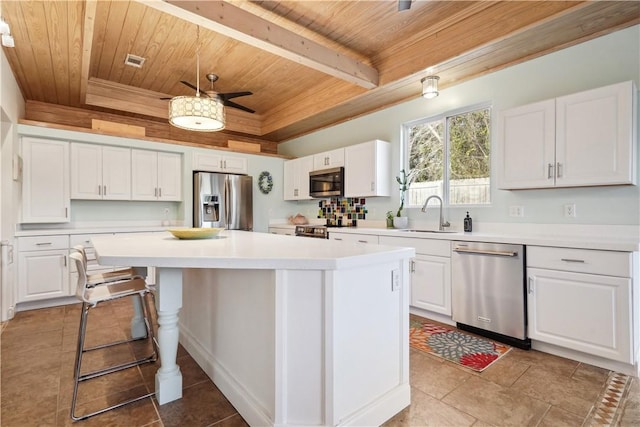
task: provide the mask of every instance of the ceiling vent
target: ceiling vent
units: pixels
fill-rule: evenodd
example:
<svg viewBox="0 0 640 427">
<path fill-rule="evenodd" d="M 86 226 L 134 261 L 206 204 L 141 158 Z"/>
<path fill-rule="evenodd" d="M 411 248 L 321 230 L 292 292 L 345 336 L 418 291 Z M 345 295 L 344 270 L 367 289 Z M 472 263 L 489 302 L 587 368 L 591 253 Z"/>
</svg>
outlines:
<svg viewBox="0 0 640 427">
<path fill-rule="evenodd" d="M 125 64 L 131 66 L 139 68 L 142 68 L 142 66 L 145 60 L 145 58 L 131 54 L 127 54 L 126 58 L 125 59 Z"/>
</svg>

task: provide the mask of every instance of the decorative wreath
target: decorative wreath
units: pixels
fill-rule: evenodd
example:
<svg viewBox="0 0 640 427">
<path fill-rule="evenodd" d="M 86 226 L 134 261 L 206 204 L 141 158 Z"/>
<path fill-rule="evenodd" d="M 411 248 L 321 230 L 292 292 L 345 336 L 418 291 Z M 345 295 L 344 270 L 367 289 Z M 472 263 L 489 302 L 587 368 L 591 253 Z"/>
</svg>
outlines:
<svg viewBox="0 0 640 427">
<path fill-rule="evenodd" d="M 264 171 L 259 175 L 258 184 L 259 188 L 262 193 L 266 194 L 270 193 L 273 188 L 273 179 L 270 173 L 266 171 Z"/>
</svg>

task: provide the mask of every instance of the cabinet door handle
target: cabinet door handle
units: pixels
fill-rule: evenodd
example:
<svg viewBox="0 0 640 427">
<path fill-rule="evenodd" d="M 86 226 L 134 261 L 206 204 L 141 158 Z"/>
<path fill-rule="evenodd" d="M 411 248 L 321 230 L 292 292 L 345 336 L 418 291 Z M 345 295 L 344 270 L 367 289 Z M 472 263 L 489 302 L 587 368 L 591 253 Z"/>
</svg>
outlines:
<svg viewBox="0 0 640 427">
<path fill-rule="evenodd" d="M 102 195 L 102 186 L 100 185 L 98 185 L 98 194 L 101 195 Z"/>
<path fill-rule="evenodd" d="M 557 162 L 556 165 L 556 175 L 559 179 L 562 175 L 561 174 L 561 163 Z"/>
<path fill-rule="evenodd" d="M 415 260 L 411 259 L 413 260 L 410 260 L 410 273 L 415 273 Z"/>
<path fill-rule="evenodd" d="M 35 244 L 37 245 L 35 246 L 45 246 L 52 245 L 52 242 L 40 242 Z"/>
<path fill-rule="evenodd" d="M 154 197 L 158 197 L 158 188 L 156 188 L 158 187 L 154 188 Z"/>
<path fill-rule="evenodd" d="M 224 166 L 223 167 L 225 170 L 227 168 L 226 161 L 225 159 L 223 162 Z"/>
<path fill-rule="evenodd" d="M 162 197 L 162 193 L 161 188 L 158 188 L 158 197 Z"/>
<path fill-rule="evenodd" d="M 561 261 L 572 263 L 585 263 L 585 260 L 579 259 L 573 259 L 561 258 Z"/>
<path fill-rule="evenodd" d="M 224 168 L 222 158 L 220 161 L 220 168 L 223 169 Z"/>
<path fill-rule="evenodd" d="M 533 279 L 534 278 L 530 277 L 528 279 L 528 294 L 531 294 L 533 291 Z"/>
<path fill-rule="evenodd" d="M 65 207 L 65 218 L 68 218 L 68 209 L 69 208 Z"/>
<path fill-rule="evenodd" d="M 107 193 L 107 188 L 105 184 L 103 187 L 103 195 L 105 195 L 106 197 Z"/>
<path fill-rule="evenodd" d="M 549 163 L 548 166 L 548 179 L 549 179 L 553 178 L 553 174 L 554 166 L 552 163 Z"/>
<path fill-rule="evenodd" d="M 67 259 L 66 255 L 64 256 L 63 257 L 64 263 L 64 267 L 67 267 Z"/>
<path fill-rule="evenodd" d="M 375 186 L 374 182 L 371 182 L 370 188 L 372 192 L 373 191 L 375 190 Z"/>
</svg>

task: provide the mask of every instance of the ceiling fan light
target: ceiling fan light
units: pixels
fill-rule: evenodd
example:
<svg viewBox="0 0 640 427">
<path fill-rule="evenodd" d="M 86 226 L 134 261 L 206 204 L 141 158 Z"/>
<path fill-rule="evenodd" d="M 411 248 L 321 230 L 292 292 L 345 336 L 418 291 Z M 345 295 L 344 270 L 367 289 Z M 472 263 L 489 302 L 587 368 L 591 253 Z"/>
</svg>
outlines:
<svg viewBox="0 0 640 427">
<path fill-rule="evenodd" d="M 422 86 L 422 95 L 424 98 L 431 99 L 437 97 L 439 93 L 438 90 L 438 86 L 439 76 L 427 76 L 421 80 Z"/>
<path fill-rule="evenodd" d="M 223 103 L 216 97 L 211 98 L 195 96 L 179 96 L 171 99 L 169 103 L 169 123 L 174 126 L 183 129 L 193 131 L 210 132 L 222 130 L 225 126 L 225 113 Z"/>
</svg>

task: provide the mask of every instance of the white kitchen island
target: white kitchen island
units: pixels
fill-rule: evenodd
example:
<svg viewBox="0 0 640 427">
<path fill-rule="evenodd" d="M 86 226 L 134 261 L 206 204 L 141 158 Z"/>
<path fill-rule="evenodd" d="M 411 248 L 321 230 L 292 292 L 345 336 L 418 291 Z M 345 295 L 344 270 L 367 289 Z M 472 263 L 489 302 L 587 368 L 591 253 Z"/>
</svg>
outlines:
<svg viewBox="0 0 640 427">
<path fill-rule="evenodd" d="M 156 375 L 156 397 L 161 405 L 182 397 L 182 377 L 175 359 L 179 340 L 250 425 L 379 425 L 410 404 L 408 327 L 409 307 L 409 259 L 415 255 L 414 249 L 371 245 L 239 231 L 224 231 L 217 238 L 200 240 L 178 240 L 167 232 L 129 236 L 100 236 L 92 239 L 100 265 L 156 266 L 158 329 L 161 364 Z"/>
</svg>

